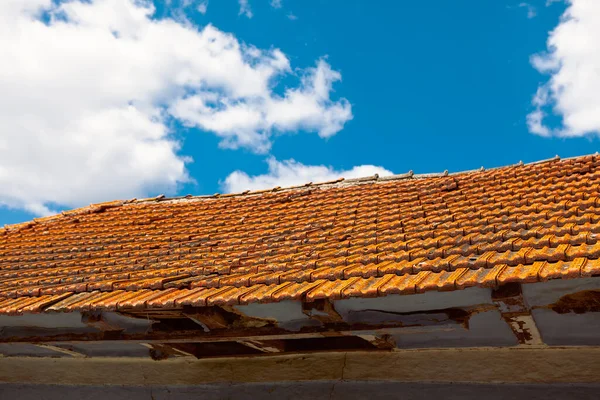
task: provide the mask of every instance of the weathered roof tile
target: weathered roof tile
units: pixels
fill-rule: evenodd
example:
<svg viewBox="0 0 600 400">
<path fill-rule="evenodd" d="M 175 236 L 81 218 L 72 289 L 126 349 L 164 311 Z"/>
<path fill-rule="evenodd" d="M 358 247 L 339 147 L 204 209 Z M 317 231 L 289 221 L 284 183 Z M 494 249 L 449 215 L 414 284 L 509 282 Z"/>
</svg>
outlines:
<svg viewBox="0 0 600 400">
<path fill-rule="evenodd" d="M 510 282 L 528 283 L 553 279 L 570 279 L 600 275 L 600 158 L 596 155 L 566 160 L 552 159 L 543 162 L 453 174 L 400 175 L 383 179 L 376 177 L 230 195 L 151 199 L 107 202 L 0 229 L 0 314 L 53 311 L 177 308 L 184 306 L 230 305 L 289 300 L 308 300 L 366 297 L 462 289 L 473 286 L 493 287 Z"/>
</svg>

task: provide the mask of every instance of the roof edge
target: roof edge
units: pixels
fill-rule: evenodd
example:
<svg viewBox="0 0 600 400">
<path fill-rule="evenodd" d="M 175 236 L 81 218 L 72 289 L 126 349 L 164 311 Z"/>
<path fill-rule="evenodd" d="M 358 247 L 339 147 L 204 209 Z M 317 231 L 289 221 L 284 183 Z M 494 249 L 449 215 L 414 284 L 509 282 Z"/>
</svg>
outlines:
<svg viewBox="0 0 600 400">
<path fill-rule="evenodd" d="M 253 191 L 249 190 L 242 192 L 225 194 L 217 193 L 210 195 L 191 195 L 167 197 L 163 194 L 154 197 L 138 199 L 118 200 L 91 204 L 87 206 L 65 211 L 55 215 L 37 218 L 26 222 L 8 225 L 0 228 L 0 234 L 5 234 L 22 230 L 41 224 L 49 223 L 63 218 L 102 212 L 108 209 L 130 204 L 137 204 L 153 202 L 170 202 L 186 200 L 202 200 L 259 195 L 267 193 L 286 192 L 295 190 L 317 188 L 322 189 L 351 186 L 381 182 L 382 183 L 394 181 L 413 180 L 464 175 L 510 168 L 578 159 L 591 156 L 598 156 L 599 152 L 566 158 L 561 158 L 557 155 L 551 158 L 527 163 L 520 161 L 516 164 L 494 167 L 487 169 L 482 166 L 478 169 L 455 172 L 443 171 L 444 172 L 416 174 L 411 170 L 405 173 L 381 177 L 377 174 L 365 177 L 346 179 L 342 177 L 335 180 L 316 183 L 310 182 L 305 184 L 286 187 L 278 187 Z"/>
</svg>

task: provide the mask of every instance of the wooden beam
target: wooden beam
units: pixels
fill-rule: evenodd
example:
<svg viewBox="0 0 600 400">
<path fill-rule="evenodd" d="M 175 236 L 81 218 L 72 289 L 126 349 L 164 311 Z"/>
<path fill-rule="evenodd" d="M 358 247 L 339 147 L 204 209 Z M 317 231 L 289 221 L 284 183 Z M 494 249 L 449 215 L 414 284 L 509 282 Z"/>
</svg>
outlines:
<svg viewBox="0 0 600 400">
<path fill-rule="evenodd" d="M 185 336 L 175 336 L 165 335 L 158 337 L 148 336 L 137 336 L 108 339 L 101 337 L 90 339 L 78 336 L 69 338 L 37 337 L 32 340 L 25 338 L 7 341 L 7 343 L 25 343 L 40 344 L 45 343 L 53 345 L 60 344 L 95 343 L 113 343 L 117 344 L 146 343 L 150 344 L 183 343 L 233 342 L 242 340 L 263 341 L 301 339 L 369 335 L 379 336 L 386 335 L 410 335 L 422 333 L 440 333 L 453 331 L 457 328 L 445 326 L 430 327 L 401 327 L 396 326 L 392 327 L 365 327 L 359 328 L 322 331 L 315 331 L 299 333 L 279 332 L 270 333 L 261 331 L 255 333 L 241 334 L 245 332 L 237 332 L 238 335 L 208 335 L 191 333 Z"/>
<path fill-rule="evenodd" d="M 42 348 L 68 355 L 75 358 L 83 358 L 88 357 L 84 354 L 73 350 L 63 348 L 61 347 L 48 344 L 38 344 L 35 346 Z"/>
<path fill-rule="evenodd" d="M 236 342 L 246 346 L 260 351 L 266 353 L 278 353 L 282 351 L 282 346 L 277 346 L 271 340 L 269 344 L 265 344 L 264 342 L 252 340 L 239 340 Z"/>
<path fill-rule="evenodd" d="M 155 360 L 161 360 L 169 358 L 171 356 L 175 356 L 194 357 L 194 355 L 184 351 L 171 345 L 162 344 L 139 343 L 143 346 L 148 348 L 150 352 L 149 353 L 151 358 Z"/>
<path fill-rule="evenodd" d="M 218 307 L 206 307 L 204 308 L 199 308 L 191 312 L 187 312 L 183 314 L 186 317 L 203 327 L 204 332 L 209 332 L 216 329 L 222 329 L 226 328 L 230 325 L 227 320 L 225 311 Z"/>
<path fill-rule="evenodd" d="M 313 319 L 320 321 L 325 324 L 338 323 L 342 323 L 344 322 L 341 316 L 338 314 L 333 305 L 328 299 L 320 299 L 313 302 L 306 302 L 302 304 L 302 308 L 303 313 Z"/>
<path fill-rule="evenodd" d="M 91 327 L 103 332 L 112 333 L 117 333 L 126 329 L 123 327 L 107 321 L 106 320 L 102 312 L 83 312 L 82 315 L 82 322 Z"/>
<path fill-rule="evenodd" d="M 544 344 L 542 340 L 541 335 L 529 308 L 525 303 L 523 298 L 521 284 L 519 283 L 508 283 L 492 291 L 492 300 L 511 329 L 521 345 L 531 346 L 532 345 L 538 346 Z"/>
<path fill-rule="evenodd" d="M 391 335 L 387 334 L 377 335 L 366 334 L 359 335 L 361 334 L 357 335 L 357 336 L 369 342 L 379 349 L 384 350 L 389 350 L 396 349 L 396 343 L 394 339 Z"/>
</svg>

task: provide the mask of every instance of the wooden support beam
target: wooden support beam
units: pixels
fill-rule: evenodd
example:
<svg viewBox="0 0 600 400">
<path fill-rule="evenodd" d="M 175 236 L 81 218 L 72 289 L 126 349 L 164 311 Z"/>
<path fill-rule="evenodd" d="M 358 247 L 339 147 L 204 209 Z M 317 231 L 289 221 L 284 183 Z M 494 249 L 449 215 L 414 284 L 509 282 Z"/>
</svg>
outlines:
<svg viewBox="0 0 600 400">
<path fill-rule="evenodd" d="M 68 355 L 75 358 L 83 358 L 88 357 L 84 354 L 70 349 L 68 349 L 61 347 L 48 344 L 38 344 L 35 346 L 42 348 Z"/>
<path fill-rule="evenodd" d="M 169 358 L 171 356 L 175 356 L 194 357 L 194 355 L 187 352 L 178 348 L 173 345 L 165 344 L 160 344 L 156 343 L 154 344 L 146 343 L 141 343 L 139 344 L 149 349 L 150 357 L 155 360 L 161 360 Z"/>
<path fill-rule="evenodd" d="M 391 335 L 387 334 L 377 335 L 367 334 L 357 335 L 357 336 L 369 342 L 377 348 L 383 350 L 391 350 L 397 348 L 396 343 L 394 339 Z"/>
<path fill-rule="evenodd" d="M 206 333 L 216 329 L 223 329 L 229 326 L 226 316 L 226 311 L 218 307 L 206 307 L 200 308 L 188 312 L 184 312 L 183 315 L 201 326 Z"/>
<path fill-rule="evenodd" d="M 239 340 L 236 342 L 246 346 L 260 351 L 266 353 L 278 353 L 283 351 L 283 345 L 278 346 L 276 341 L 271 341 L 267 344 L 263 342 L 254 340 Z"/>
<path fill-rule="evenodd" d="M 325 324 L 338 323 L 342 323 L 344 322 L 341 316 L 338 314 L 333 305 L 328 299 L 320 299 L 313 302 L 306 302 L 302 304 L 303 309 L 303 313 L 307 315 L 311 318 L 320 321 Z"/>
<path fill-rule="evenodd" d="M 82 322 L 89 326 L 99 330 L 103 332 L 110 332 L 114 333 L 123 331 L 125 328 L 121 326 L 109 322 L 104 318 L 104 314 L 101 312 L 83 312 L 82 315 Z"/>
<path fill-rule="evenodd" d="M 544 344 L 534 319 L 529 308 L 525 303 L 523 297 L 520 283 L 509 283 L 500 287 L 492 292 L 492 300 L 500 312 L 503 318 L 510 327 L 521 345 L 534 345 L 538 346 Z"/>
<path fill-rule="evenodd" d="M 394 326 L 392 327 L 363 327 L 363 329 L 347 329 L 298 333 L 281 332 L 248 334 L 244 335 L 217 335 L 191 334 L 184 337 L 169 337 L 169 335 L 158 337 L 146 336 L 148 337 L 137 337 L 114 339 L 108 340 L 102 339 L 92 340 L 94 339 L 74 338 L 62 340 L 58 340 L 51 338 L 46 338 L 47 344 L 104 343 L 108 342 L 124 344 L 131 343 L 163 344 L 172 343 L 205 343 L 226 342 L 249 341 L 265 341 L 299 339 L 307 339 L 333 337 L 354 336 L 368 335 L 375 336 L 392 335 L 413 334 L 450 331 L 454 329 L 443 326 L 439 327 L 402 327 Z M 45 338 L 36 338 L 35 341 L 20 340 L 10 342 L 27 343 L 39 343 Z"/>
</svg>

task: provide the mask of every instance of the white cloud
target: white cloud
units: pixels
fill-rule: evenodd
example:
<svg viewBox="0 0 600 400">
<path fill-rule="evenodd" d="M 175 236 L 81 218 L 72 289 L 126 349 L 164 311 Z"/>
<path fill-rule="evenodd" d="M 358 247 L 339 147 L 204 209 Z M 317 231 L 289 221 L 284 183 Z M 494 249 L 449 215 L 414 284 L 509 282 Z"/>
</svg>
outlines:
<svg viewBox="0 0 600 400">
<path fill-rule="evenodd" d="M 292 159 L 289 160 L 279 161 L 272 157 L 267 158 L 268 168 L 268 172 L 262 175 L 250 176 L 246 173 L 238 170 L 231 173 L 221 184 L 222 189 L 228 193 L 242 192 L 246 190 L 256 190 L 272 188 L 279 186 L 282 187 L 300 185 L 312 182 L 316 183 L 334 180 L 342 177 L 347 179 L 370 176 L 377 174 L 380 176 L 388 176 L 394 174 L 382 167 L 371 165 L 366 165 L 356 166 L 349 170 L 336 170 L 329 166 L 319 165 L 305 165 Z"/>
<path fill-rule="evenodd" d="M 527 12 L 527 18 L 532 19 L 530 18 L 534 18 L 537 15 L 535 7 L 528 3 L 522 2 L 523 3 L 519 3 L 518 6 L 520 8 L 526 8 Z"/>
<path fill-rule="evenodd" d="M 549 34 L 547 53 L 535 55 L 532 59 L 533 66 L 539 71 L 550 75 L 549 80 L 539 88 L 532 102 L 536 109 L 527 118 L 529 129 L 532 133 L 548 136 L 577 137 L 592 134 L 600 134 L 600 0 L 570 0 L 569 5 L 562 17 L 558 26 Z M 550 110 L 562 118 L 562 126 L 553 129 L 543 122 Z"/>
<path fill-rule="evenodd" d="M 252 18 L 253 16 L 248 0 L 238 0 L 240 8 L 239 11 L 239 15 L 244 15 L 248 18 Z"/>
<path fill-rule="evenodd" d="M 270 3 L 273 8 L 281 8 L 282 6 L 282 0 L 271 0 Z"/>
<path fill-rule="evenodd" d="M 290 14 L 287 14 L 287 18 L 291 20 L 297 20 L 298 18 L 297 16 L 292 13 L 288 13 Z"/>
<path fill-rule="evenodd" d="M 206 14 L 209 1 L 208 0 L 204 0 L 199 3 L 196 10 L 202 14 Z"/>
<path fill-rule="evenodd" d="M 545 118 L 546 114 L 542 111 L 542 107 L 548 102 L 548 90 L 545 86 L 538 88 L 537 92 L 532 101 L 533 104 L 536 108 L 536 110 L 527 115 L 527 122 L 530 132 L 543 136 L 550 136 L 551 132 L 549 128 L 543 124 L 543 119 Z"/>
<path fill-rule="evenodd" d="M 338 131 L 353 116 L 347 100 L 332 101 L 329 97 L 331 84 L 341 77 L 321 59 L 315 68 L 304 71 L 302 82 L 281 96 L 274 94 L 273 87 L 277 78 L 292 71 L 288 58 L 278 49 L 262 50 L 239 43 L 235 37 L 209 25 L 199 30 L 184 21 L 153 18 L 153 4 L 139 0 L 74 0 L 57 4 L 51 0 L 1 0 L 0 5 L 0 186 L 0 205 L 28 210 L 37 214 L 47 214 L 54 207 L 73 207 L 100 201 L 144 196 L 151 193 L 174 193 L 180 184 L 190 180 L 186 168 L 190 159 L 180 154 L 180 143 L 170 128 L 174 118 L 182 118 L 183 122 L 213 132 L 229 147 L 246 147 L 254 151 L 266 151 L 274 133 L 308 129 L 326 137 Z"/>
<path fill-rule="evenodd" d="M 287 89 L 283 95 L 257 96 L 244 102 L 234 101 L 215 94 L 208 95 L 201 92 L 177 101 L 170 109 L 170 113 L 190 126 L 196 126 L 215 133 L 224 139 L 222 143 L 222 147 L 235 148 L 242 146 L 251 148 L 258 152 L 267 152 L 270 147 L 269 137 L 273 131 L 295 131 L 301 129 L 315 131 L 323 138 L 329 137 L 340 131 L 348 120 L 352 119 L 351 106 L 347 100 L 331 101 L 330 96 L 333 82 L 340 80 L 342 75 L 332 69 L 324 60 L 320 60 L 315 68 L 308 68 L 299 87 Z M 270 60 L 271 68 L 287 70 L 289 66 L 287 59 L 280 53 L 274 52 Z"/>
</svg>

